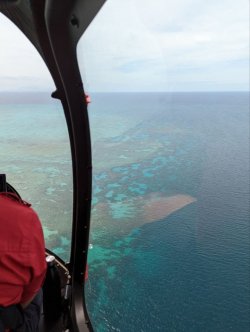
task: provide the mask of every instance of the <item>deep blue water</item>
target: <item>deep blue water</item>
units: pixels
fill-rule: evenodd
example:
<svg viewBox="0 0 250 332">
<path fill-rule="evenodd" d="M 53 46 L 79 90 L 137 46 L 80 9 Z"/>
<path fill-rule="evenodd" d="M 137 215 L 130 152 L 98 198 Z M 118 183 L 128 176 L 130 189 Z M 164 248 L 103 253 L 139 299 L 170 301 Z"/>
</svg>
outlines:
<svg viewBox="0 0 250 332">
<path fill-rule="evenodd" d="M 202 332 L 226 331 L 245 332 L 250 331 L 250 260 L 249 207 L 249 97 L 247 93 L 93 94 L 89 110 L 92 135 L 93 161 L 93 202 L 89 257 L 89 277 L 85 290 L 88 308 L 95 331 L 100 332 L 118 331 L 125 332 L 183 331 Z M 58 103 L 34 95 L 31 100 L 24 96 L 16 96 L 12 103 L 7 95 L 0 98 L 0 172 L 7 172 L 11 183 L 17 187 L 26 199 L 31 200 L 42 219 L 48 246 L 67 260 L 70 246 L 70 225 L 72 192 L 70 156 L 64 119 Z M 181 201 L 193 197 L 192 203 L 177 207 L 171 214 L 168 198 L 181 197 Z"/>
<path fill-rule="evenodd" d="M 158 212 L 153 222 L 137 228 L 127 236 L 122 237 L 117 247 L 116 233 L 109 236 L 109 229 L 104 230 L 101 236 L 93 239 L 93 252 L 96 243 L 109 251 L 97 267 L 90 268 L 90 279 L 91 287 L 87 285 L 87 295 L 90 313 L 97 331 L 212 331 L 250 331 L 249 213 L 249 102 L 247 93 L 201 94 L 145 95 L 116 96 L 105 101 L 108 106 L 106 112 L 114 113 L 116 109 L 124 118 L 133 117 L 136 125 L 114 138 L 116 142 L 126 140 L 127 144 L 120 145 L 119 154 L 122 147 L 129 156 L 129 146 L 137 147 L 141 141 L 152 150 L 152 154 L 143 155 L 137 171 L 133 171 L 133 162 L 125 159 L 121 177 L 108 174 L 106 182 L 113 181 L 120 185 L 119 192 L 129 196 L 127 183 L 135 182 L 147 185 L 145 191 L 129 194 L 145 196 L 149 191 L 168 195 L 182 193 L 192 195 L 198 201 L 156 222 Z M 156 158 L 161 161 L 158 168 L 154 167 Z M 126 182 L 122 181 L 124 173 L 127 177 Z M 118 246 L 119 252 L 114 251 Z"/>
</svg>

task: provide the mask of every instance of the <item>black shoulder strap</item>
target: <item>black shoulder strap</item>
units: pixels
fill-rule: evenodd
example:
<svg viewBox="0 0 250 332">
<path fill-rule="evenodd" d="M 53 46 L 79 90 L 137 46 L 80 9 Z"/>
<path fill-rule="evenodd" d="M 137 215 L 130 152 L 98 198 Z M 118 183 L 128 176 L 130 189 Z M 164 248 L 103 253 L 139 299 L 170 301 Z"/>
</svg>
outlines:
<svg viewBox="0 0 250 332">
<path fill-rule="evenodd" d="M 0 191 L 0 198 L 1 196 L 6 197 L 23 205 L 29 207 L 31 206 L 31 204 L 21 199 L 21 198 L 18 194 L 11 192 L 5 192 L 1 193 Z"/>
</svg>

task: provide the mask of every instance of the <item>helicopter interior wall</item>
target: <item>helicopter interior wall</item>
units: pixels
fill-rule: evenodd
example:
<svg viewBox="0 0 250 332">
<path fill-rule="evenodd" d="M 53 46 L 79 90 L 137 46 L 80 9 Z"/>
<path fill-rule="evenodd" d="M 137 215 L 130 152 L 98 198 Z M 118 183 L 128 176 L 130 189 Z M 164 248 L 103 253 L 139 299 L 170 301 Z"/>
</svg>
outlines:
<svg viewBox="0 0 250 332">
<path fill-rule="evenodd" d="M 45 318 L 43 314 L 42 315 L 40 321 L 39 328 L 39 332 L 60 332 L 64 331 L 63 328 L 63 324 L 62 319 L 60 319 L 52 323 L 48 323 Z"/>
<path fill-rule="evenodd" d="M 42 313 L 40 318 L 39 331 L 49 332 L 66 331 L 68 328 L 67 323 L 69 323 L 69 311 L 66 307 L 63 307 L 63 301 L 65 293 L 65 290 L 68 278 L 68 271 L 64 264 L 56 257 L 55 264 L 53 267 L 58 273 L 58 278 L 51 278 L 51 273 L 49 265 L 47 271 L 47 272 L 43 289 L 43 306 Z M 57 296 L 56 292 L 59 286 L 60 294 L 61 295 L 60 302 L 62 303 L 56 306 L 61 308 L 55 308 L 55 304 L 54 300 Z M 48 256 L 52 253 L 47 250 L 46 255 Z"/>
<path fill-rule="evenodd" d="M 76 299 L 72 301 L 71 296 L 72 287 L 71 282 L 72 277 L 71 276 L 68 269 L 67 264 L 51 251 L 46 248 L 46 253 L 48 266 L 45 281 L 43 287 L 43 307 L 41 317 L 40 316 L 39 332 L 63 332 L 61 331 L 74 332 L 78 331 L 87 332 L 93 332 L 92 326 L 86 316 L 82 324 L 79 328 L 78 322 L 74 319 L 74 315 L 72 315 L 72 309 L 81 312 L 82 310 L 82 286 L 74 296 L 78 295 L 78 300 Z M 53 257 L 54 264 L 50 264 L 49 258 Z M 81 300 L 79 302 L 79 296 Z"/>
</svg>

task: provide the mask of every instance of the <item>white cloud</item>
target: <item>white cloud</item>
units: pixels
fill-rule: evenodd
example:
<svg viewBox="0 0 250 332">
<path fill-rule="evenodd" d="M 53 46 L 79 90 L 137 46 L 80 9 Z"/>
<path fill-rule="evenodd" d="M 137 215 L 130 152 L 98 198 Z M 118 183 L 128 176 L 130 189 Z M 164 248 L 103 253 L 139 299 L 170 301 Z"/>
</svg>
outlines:
<svg viewBox="0 0 250 332">
<path fill-rule="evenodd" d="M 108 0 L 94 21 L 87 30 L 80 43 L 78 50 L 78 54 L 84 82 L 88 90 L 105 91 L 172 90 L 195 89 L 211 90 L 211 86 L 216 90 L 228 89 L 233 90 L 248 89 L 249 49 L 249 20 L 248 11 L 249 5 L 247 0 L 240 0 L 236 2 L 232 0 L 178 0 L 174 2 L 169 0 Z M 4 77 L 28 77 L 28 83 L 17 79 L 15 84 L 26 89 L 34 79 L 35 89 L 46 88 L 53 90 L 53 85 L 46 68 L 37 54 L 27 42 L 10 24 L 0 19 L 0 42 L 2 46 L 12 39 L 12 45 L 8 44 L 0 56 L 0 75 Z M 8 81 L 2 77 L 0 82 L 1 86 Z M 11 38 L 6 38 L 5 33 L 11 34 Z M 9 86 L 13 86 L 13 82 L 9 82 Z"/>
<path fill-rule="evenodd" d="M 141 0 L 133 1 L 109 0 L 96 20 L 84 37 L 82 42 L 84 66 L 89 86 L 94 88 L 135 90 L 140 88 L 137 83 L 141 81 L 141 89 L 171 90 L 173 85 L 176 90 L 180 84 L 180 89 L 189 89 L 188 81 L 197 82 L 193 89 L 211 89 L 211 85 L 216 89 L 246 89 L 248 85 L 249 31 L 248 2 L 244 0 L 238 2 L 227 0 L 205 2 L 200 0 L 187 0 L 172 2 L 164 0 Z M 129 66 L 131 64 L 135 67 L 136 62 L 138 68 L 133 71 Z M 127 68 L 127 72 L 120 72 L 119 68 Z M 245 71 L 241 69 L 244 62 Z M 188 82 L 183 87 L 183 81 Z"/>
<path fill-rule="evenodd" d="M 0 13 L 0 46 L 1 50 L 0 57 L 0 83 L 1 91 L 30 90 L 35 90 L 37 91 L 47 89 L 54 90 L 54 85 L 47 68 L 45 64 L 37 51 L 22 32 L 4 16 Z"/>
</svg>

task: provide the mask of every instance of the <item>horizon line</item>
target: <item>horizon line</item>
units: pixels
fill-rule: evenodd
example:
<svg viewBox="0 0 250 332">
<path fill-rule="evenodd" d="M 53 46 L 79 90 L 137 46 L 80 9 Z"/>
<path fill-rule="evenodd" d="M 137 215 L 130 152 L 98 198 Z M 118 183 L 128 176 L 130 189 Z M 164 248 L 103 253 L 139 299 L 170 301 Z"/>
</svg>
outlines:
<svg viewBox="0 0 250 332">
<path fill-rule="evenodd" d="M 246 92 L 250 93 L 250 91 L 248 90 L 181 90 L 169 91 L 171 90 L 163 91 L 91 91 L 83 90 L 87 93 L 98 93 L 102 94 L 115 93 L 231 93 Z M 0 94 L 42 94 L 40 93 L 47 94 L 52 94 L 54 91 L 41 90 L 37 91 L 28 90 L 26 91 L 11 91 L 7 90 L 9 91 L 0 91 Z"/>
</svg>

